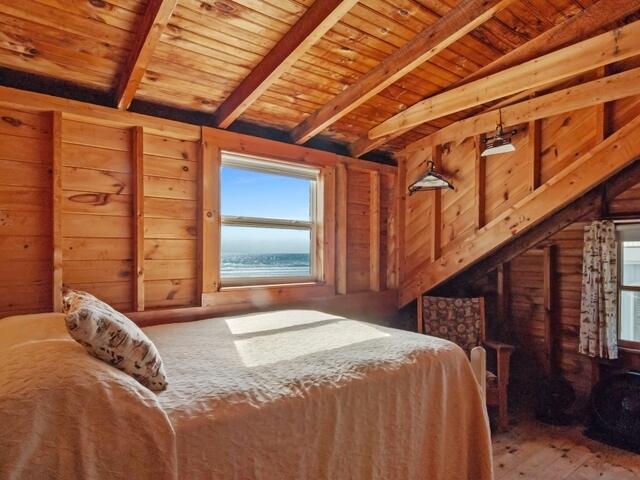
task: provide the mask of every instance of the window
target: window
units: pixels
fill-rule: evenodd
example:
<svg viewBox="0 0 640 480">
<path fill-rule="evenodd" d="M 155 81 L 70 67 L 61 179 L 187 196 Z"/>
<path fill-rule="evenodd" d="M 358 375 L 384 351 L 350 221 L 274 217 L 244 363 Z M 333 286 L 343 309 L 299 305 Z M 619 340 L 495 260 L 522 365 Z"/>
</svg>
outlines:
<svg viewBox="0 0 640 480">
<path fill-rule="evenodd" d="M 318 169 L 291 165 L 285 163 L 223 152 L 221 171 L 221 281 L 223 286 L 308 282 L 318 280 L 320 275 L 316 249 L 317 221 L 320 216 L 317 199 Z"/>
<path fill-rule="evenodd" d="M 618 335 L 622 342 L 640 342 L 640 224 L 619 224 L 617 228 L 619 248 L 619 327 Z"/>
</svg>

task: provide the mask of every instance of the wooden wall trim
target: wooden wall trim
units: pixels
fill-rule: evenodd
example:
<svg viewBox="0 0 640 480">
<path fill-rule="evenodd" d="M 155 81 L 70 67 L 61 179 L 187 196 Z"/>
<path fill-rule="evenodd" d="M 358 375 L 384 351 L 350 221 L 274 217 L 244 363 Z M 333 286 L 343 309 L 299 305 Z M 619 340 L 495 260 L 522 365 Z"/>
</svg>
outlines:
<svg viewBox="0 0 640 480">
<path fill-rule="evenodd" d="M 63 259 L 62 206 L 63 199 L 62 184 L 62 124 L 63 118 L 61 112 L 51 112 L 51 129 L 52 165 L 51 169 L 52 173 L 52 248 L 52 303 L 53 311 L 58 312 L 62 312 L 63 264 Z"/>
<path fill-rule="evenodd" d="M 544 324 L 545 351 L 546 363 L 545 367 L 547 375 L 551 375 L 555 373 L 554 342 L 556 332 L 554 328 L 553 301 L 554 284 L 553 271 L 553 259 L 554 257 L 553 246 L 545 246 L 543 249 L 543 292 Z"/>
<path fill-rule="evenodd" d="M 144 127 L 146 132 L 178 139 L 195 141 L 199 140 L 201 127 L 171 120 L 101 106 L 7 87 L 0 86 L 0 106 L 7 108 L 37 112 L 60 111 L 64 112 L 65 119 L 83 121 L 87 121 L 94 124 L 119 128 L 140 126 Z"/>
<path fill-rule="evenodd" d="M 336 176 L 336 167 L 323 167 L 321 174 L 321 184 L 319 190 L 323 197 L 323 209 L 321 230 L 322 254 L 323 258 L 321 260 L 323 270 L 322 277 L 325 283 L 335 287 L 336 281 Z"/>
<path fill-rule="evenodd" d="M 441 255 L 442 229 L 442 193 L 440 189 L 436 189 L 431 192 L 431 230 L 432 234 L 431 239 L 431 257 L 432 261 L 437 260 Z M 439 144 L 432 148 L 431 156 L 434 166 L 437 171 L 442 171 L 442 148 Z"/>
<path fill-rule="evenodd" d="M 380 196 L 381 192 L 380 177 L 380 173 L 373 170 L 370 174 L 370 193 L 369 216 L 369 251 L 370 263 L 369 267 L 370 283 L 370 290 L 375 291 L 380 291 L 381 286 L 380 277 L 380 208 Z"/>
<path fill-rule="evenodd" d="M 348 293 L 347 276 L 348 255 L 347 214 L 347 196 L 348 170 L 344 164 L 338 164 L 336 167 L 336 290 L 338 294 L 344 295 Z"/>
<path fill-rule="evenodd" d="M 317 150 L 297 145 L 284 143 L 276 141 L 203 126 L 202 135 L 221 149 L 243 154 L 275 158 L 307 165 L 319 167 L 330 166 L 335 166 L 342 162 L 351 169 L 366 171 L 376 171 L 387 174 L 396 174 L 396 166 L 382 164 L 348 157 L 324 151 Z"/>
<path fill-rule="evenodd" d="M 199 281 L 200 289 L 198 298 L 204 303 L 203 296 L 210 293 L 217 292 L 220 288 L 220 262 L 221 246 L 220 229 L 221 225 L 220 196 L 220 168 L 221 164 L 220 149 L 215 145 L 211 144 L 207 138 L 203 138 L 200 144 L 200 174 L 199 183 L 200 187 L 199 198 L 200 206 L 198 214 L 200 235 L 198 240 L 200 264 Z"/>
<path fill-rule="evenodd" d="M 529 122 L 528 127 L 528 153 L 531 163 L 531 181 L 529 189 L 531 191 L 537 190 L 541 183 L 541 120 L 534 120 Z"/>
<path fill-rule="evenodd" d="M 475 174 L 474 183 L 474 217 L 475 229 L 477 230 L 483 227 L 486 221 L 486 157 L 482 156 L 484 140 L 484 135 L 476 135 L 474 139 L 475 145 L 475 166 L 474 170 Z"/>
<path fill-rule="evenodd" d="M 133 228 L 133 311 L 142 311 L 145 309 L 144 262 L 145 247 L 144 242 L 145 238 L 144 221 L 144 136 L 143 127 L 133 127 L 132 132 L 133 196 L 133 216 L 132 216 Z"/>
</svg>

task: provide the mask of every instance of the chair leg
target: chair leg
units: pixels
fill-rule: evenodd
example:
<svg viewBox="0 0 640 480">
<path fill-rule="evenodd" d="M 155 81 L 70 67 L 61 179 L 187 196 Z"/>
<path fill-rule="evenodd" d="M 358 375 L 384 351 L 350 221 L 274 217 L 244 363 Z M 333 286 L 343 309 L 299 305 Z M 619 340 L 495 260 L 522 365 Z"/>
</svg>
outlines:
<svg viewBox="0 0 640 480">
<path fill-rule="evenodd" d="M 508 398 L 506 389 L 502 389 L 499 391 L 498 406 L 498 431 L 505 431 L 509 428 L 508 410 Z"/>
</svg>

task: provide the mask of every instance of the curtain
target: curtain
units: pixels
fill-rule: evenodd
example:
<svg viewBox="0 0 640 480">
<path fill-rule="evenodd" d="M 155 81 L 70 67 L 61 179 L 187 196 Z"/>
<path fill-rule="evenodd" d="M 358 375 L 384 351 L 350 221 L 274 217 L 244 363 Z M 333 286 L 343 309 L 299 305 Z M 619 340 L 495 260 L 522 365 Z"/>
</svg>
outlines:
<svg viewBox="0 0 640 480">
<path fill-rule="evenodd" d="M 595 221 L 585 228 L 583 258 L 582 289 L 580 324 L 580 335 L 579 352 L 588 356 L 614 359 L 618 356 L 617 341 L 617 307 L 618 301 L 617 244 L 614 224 L 610 221 Z"/>
</svg>

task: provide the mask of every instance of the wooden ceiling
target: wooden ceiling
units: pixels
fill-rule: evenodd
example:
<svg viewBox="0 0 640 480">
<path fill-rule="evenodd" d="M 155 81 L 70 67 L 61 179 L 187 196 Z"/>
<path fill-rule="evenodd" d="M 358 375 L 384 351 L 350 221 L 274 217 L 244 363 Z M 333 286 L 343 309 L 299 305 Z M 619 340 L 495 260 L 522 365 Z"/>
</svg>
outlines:
<svg viewBox="0 0 640 480">
<path fill-rule="evenodd" d="M 433 30 L 441 33 L 449 20 L 461 22 L 459 14 L 487 10 L 489 18 L 476 21 L 479 26 L 458 39 L 449 38 L 449 45 L 357 106 L 347 109 L 314 133 L 352 146 L 367 140 L 368 131 L 417 102 L 464 82 L 468 77 L 551 29 L 587 11 L 607 12 L 614 3 L 621 15 L 613 15 L 616 22 L 629 12 L 632 0 L 315 0 L 247 0 L 0 0 L 0 65 L 8 69 L 54 78 L 112 95 L 114 106 L 127 107 L 132 98 L 211 115 L 211 122 L 225 127 L 235 119 L 299 133 L 305 120 L 352 85 L 360 86 L 364 75 L 440 20 Z M 378 146 L 393 153 L 414 141 L 466 116 L 469 112 L 461 111 L 423 124 Z M 601 31 L 592 32 L 576 31 L 576 42 Z"/>
</svg>

